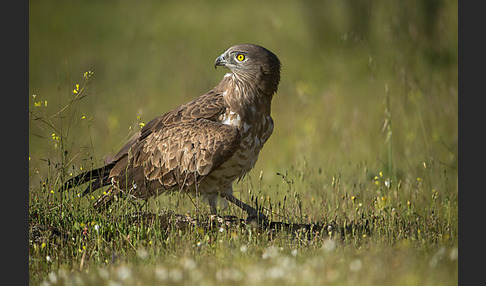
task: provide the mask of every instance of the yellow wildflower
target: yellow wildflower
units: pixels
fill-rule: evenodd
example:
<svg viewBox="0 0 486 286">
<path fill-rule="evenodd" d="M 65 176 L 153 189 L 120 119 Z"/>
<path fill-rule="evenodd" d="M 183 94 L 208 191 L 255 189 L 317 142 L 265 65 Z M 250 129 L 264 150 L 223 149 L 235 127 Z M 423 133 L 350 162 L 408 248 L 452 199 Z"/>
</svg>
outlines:
<svg viewBox="0 0 486 286">
<path fill-rule="evenodd" d="M 76 84 L 74 90 L 73 88 L 73 93 L 76 94 L 79 92 L 79 84 Z"/>
<path fill-rule="evenodd" d="M 89 79 L 94 73 L 92 71 L 88 71 L 86 72 L 85 72 L 83 76 L 85 79 Z"/>
</svg>

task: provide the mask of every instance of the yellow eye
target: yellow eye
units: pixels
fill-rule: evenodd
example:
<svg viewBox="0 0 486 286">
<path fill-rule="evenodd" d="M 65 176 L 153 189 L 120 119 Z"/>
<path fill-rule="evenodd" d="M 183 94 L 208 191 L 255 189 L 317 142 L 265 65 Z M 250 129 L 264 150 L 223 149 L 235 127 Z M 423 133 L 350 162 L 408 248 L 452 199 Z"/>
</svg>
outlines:
<svg viewBox="0 0 486 286">
<path fill-rule="evenodd" d="M 238 54 L 236 58 L 237 58 L 238 61 L 243 61 L 245 58 L 246 57 L 242 54 Z"/>
</svg>

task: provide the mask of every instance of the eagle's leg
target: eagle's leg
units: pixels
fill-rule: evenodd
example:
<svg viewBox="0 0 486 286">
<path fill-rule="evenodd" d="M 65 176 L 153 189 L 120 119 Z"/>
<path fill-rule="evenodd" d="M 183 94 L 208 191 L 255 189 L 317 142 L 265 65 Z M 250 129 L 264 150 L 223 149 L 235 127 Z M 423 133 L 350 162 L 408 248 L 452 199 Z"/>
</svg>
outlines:
<svg viewBox="0 0 486 286">
<path fill-rule="evenodd" d="M 252 222 L 256 220 L 256 221 L 264 226 L 268 226 L 268 220 L 266 216 L 262 213 L 256 209 L 246 204 L 235 197 L 231 194 L 225 193 L 220 194 L 226 199 L 240 208 L 247 212 L 248 216 L 247 219 L 247 223 L 248 223 Z"/>
<path fill-rule="evenodd" d="M 217 215 L 217 213 L 216 200 L 209 199 L 210 213 L 212 215 Z"/>
<path fill-rule="evenodd" d="M 218 194 L 211 193 L 207 193 L 202 195 L 207 199 L 210 209 L 210 215 L 217 215 L 217 200 Z M 197 207 L 197 204 L 194 205 Z"/>
</svg>

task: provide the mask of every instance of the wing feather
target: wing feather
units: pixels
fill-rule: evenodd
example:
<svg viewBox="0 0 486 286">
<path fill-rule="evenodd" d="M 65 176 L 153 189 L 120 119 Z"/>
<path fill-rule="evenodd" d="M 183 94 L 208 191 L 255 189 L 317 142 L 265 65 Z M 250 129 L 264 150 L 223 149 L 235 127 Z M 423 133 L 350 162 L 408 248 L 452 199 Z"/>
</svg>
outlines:
<svg viewBox="0 0 486 286">
<path fill-rule="evenodd" d="M 198 119 L 170 125 L 155 131 L 135 143 L 129 150 L 125 167 L 114 167 L 117 171 L 109 174 L 116 179 L 123 190 L 131 189 L 130 193 L 138 197 L 146 197 L 152 194 L 156 189 L 165 190 L 189 187 L 200 181 L 233 155 L 240 143 L 241 139 L 239 131 L 234 127 L 204 119 Z"/>
<path fill-rule="evenodd" d="M 184 122 L 188 122 L 203 118 L 214 121 L 225 111 L 226 105 L 222 96 L 214 89 L 197 98 L 166 113 L 153 119 L 146 124 L 140 132 L 138 132 L 131 137 L 114 157 L 110 163 L 114 163 L 118 161 L 123 157 L 128 155 L 129 150 L 139 141 L 144 140 L 152 134 L 169 126 L 178 124 Z M 158 140 L 155 137 L 150 140 Z"/>
</svg>

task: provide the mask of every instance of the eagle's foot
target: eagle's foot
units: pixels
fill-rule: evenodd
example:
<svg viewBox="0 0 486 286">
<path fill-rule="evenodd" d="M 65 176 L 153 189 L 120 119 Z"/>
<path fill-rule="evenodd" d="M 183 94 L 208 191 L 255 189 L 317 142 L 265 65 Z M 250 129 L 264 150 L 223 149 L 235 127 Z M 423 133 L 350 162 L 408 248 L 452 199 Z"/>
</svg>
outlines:
<svg viewBox="0 0 486 286">
<path fill-rule="evenodd" d="M 219 224 L 217 223 L 221 224 L 224 223 L 224 218 L 220 216 L 215 214 L 212 214 L 209 216 L 209 220 L 211 224 Z"/>
</svg>

